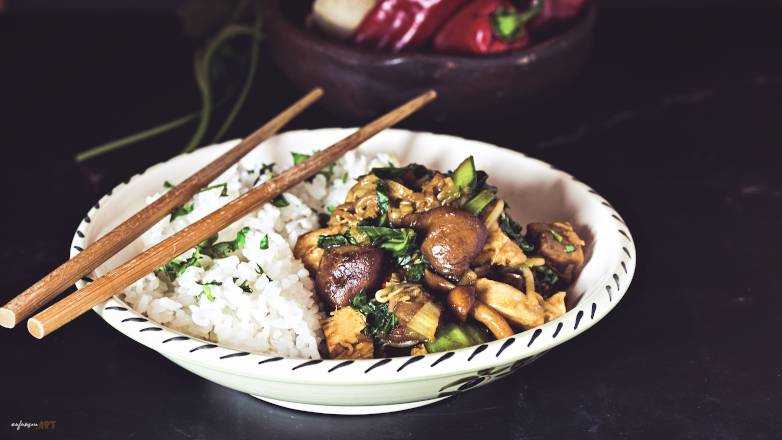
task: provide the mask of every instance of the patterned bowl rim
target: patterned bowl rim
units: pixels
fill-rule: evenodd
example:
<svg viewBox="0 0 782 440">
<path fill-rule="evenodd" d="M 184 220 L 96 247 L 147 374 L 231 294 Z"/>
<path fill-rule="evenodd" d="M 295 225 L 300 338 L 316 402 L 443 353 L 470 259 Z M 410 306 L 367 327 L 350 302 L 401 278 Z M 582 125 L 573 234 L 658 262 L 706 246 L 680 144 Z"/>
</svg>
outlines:
<svg viewBox="0 0 782 440">
<path fill-rule="evenodd" d="M 469 143 L 471 147 L 516 156 L 517 160 L 531 161 L 551 173 L 557 173 L 577 188 L 590 203 L 600 205 L 602 215 L 609 216 L 614 225 L 611 262 L 594 282 L 584 290 L 578 303 L 562 316 L 542 325 L 516 334 L 510 337 L 458 350 L 415 356 L 360 360 L 317 359 L 311 360 L 252 353 L 225 347 L 218 343 L 190 336 L 157 323 L 138 313 L 116 295 L 92 309 L 113 327 L 132 339 L 176 362 L 194 365 L 224 373 L 277 382 L 340 385 L 403 382 L 451 376 L 510 365 L 517 361 L 536 356 L 580 334 L 595 324 L 617 305 L 626 292 L 634 274 L 636 264 L 634 240 L 623 219 L 606 199 L 582 182 L 547 163 L 514 151 L 483 142 L 447 135 L 397 129 L 389 129 L 383 132 L 395 135 L 418 135 L 433 136 L 443 141 Z M 221 144 L 208 146 L 155 165 L 115 187 L 92 207 L 79 225 L 70 248 L 71 258 L 82 251 L 92 226 L 92 219 L 115 193 L 133 184 L 134 180 L 188 154 L 218 155 L 238 141 L 231 141 Z M 277 137 L 307 134 L 323 135 L 346 134 L 353 128 L 325 128 L 314 130 L 298 130 L 281 133 Z M 85 277 L 75 284 L 79 290 L 93 279 Z"/>
</svg>

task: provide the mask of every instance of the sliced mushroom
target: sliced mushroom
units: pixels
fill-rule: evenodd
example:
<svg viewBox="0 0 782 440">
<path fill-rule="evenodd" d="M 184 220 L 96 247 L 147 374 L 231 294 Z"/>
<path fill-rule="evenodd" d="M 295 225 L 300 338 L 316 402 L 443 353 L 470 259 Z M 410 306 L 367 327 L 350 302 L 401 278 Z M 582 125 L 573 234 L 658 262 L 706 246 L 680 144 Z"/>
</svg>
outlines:
<svg viewBox="0 0 782 440">
<path fill-rule="evenodd" d="M 446 301 L 450 309 L 460 321 L 464 322 L 470 315 L 475 304 L 476 300 L 475 289 L 471 286 L 459 286 L 452 289 L 448 294 Z"/>
<path fill-rule="evenodd" d="M 491 266 L 487 265 L 480 265 L 472 268 L 466 271 L 462 276 L 458 283 L 460 285 L 473 285 L 477 279 L 485 277 L 491 270 Z"/>
<path fill-rule="evenodd" d="M 472 269 L 472 270 L 478 278 L 482 278 L 486 276 L 491 270 L 492 269 L 490 265 L 481 265 L 473 268 Z"/>
<path fill-rule="evenodd" d="M 424 272 L 424 282 L 428 288 L 434 291 L 444 293 L 450 292 L 456 285 L 440 275 L 433 272 L 427 268 Z"/>
<path fill-rule="evenodd" d="M 316 286 L 318 294 L 334 308 L 340 308 L 349 304 L 350 300 L 364 289 L 372 291 L 384 281 L 385 273 L 384 254 L 380 250 L 373 247 L 347 245 L 333 248 L 326 250 L 318 268 L 316 278 Z"/>
<path fill-rule="evenodd" d="M 487 237 L 487 231 L 484 225 L 476 216 L 464 211 L 449 207 L 443 206 L 422 213 L 406 215 L 402 220 L 402 224 L 414 228 L 425 235 L 420 249 L 427 261 L 436 272 L 456 282 L 468 268 L 471 262 L 483 248 Z"/>
<path fill-rule="evenodd" d="M 372 173 L 381 178 L 398 182 L 415 191 L 420 191 L 422 183 L 426 182 L 432 175 L 433 171 L 420 164 L 411 163 L 404 167 L 374 168 Z"/>
<path fill-rule="evenodd" d="M 473 318 L 485 325 L 492 333 L 496 339 L 502 339 L 513 335 L 514 333 L 510 326 L 503 316 L 491 307 L 477 300 L 472 311 Z"/>
<path fill-rule="evenodd" d="M 519 273 L 515 272 L 501 271 L 496 271 L 491 274 L 491 278 L 495 280 L 509 285 L 523 292 L 525 289 L 525 280 L 523 275 Z"/>
<path fill-rule="evenodd" d="M 420 335 L 411 331 L 404 325 L 396 325 L 384 338 L 384 343 L 390 347 L 399 348 L 409 348 L 422 343 L 425 339 Z"/>
</svg>

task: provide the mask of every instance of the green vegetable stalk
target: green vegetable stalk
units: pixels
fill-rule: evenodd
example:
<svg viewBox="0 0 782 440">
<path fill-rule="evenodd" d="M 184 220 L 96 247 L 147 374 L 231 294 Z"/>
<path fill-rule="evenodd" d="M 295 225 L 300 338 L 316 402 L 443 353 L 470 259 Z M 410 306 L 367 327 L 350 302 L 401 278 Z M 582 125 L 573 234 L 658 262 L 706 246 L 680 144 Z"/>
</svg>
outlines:
<svg viewBox="0 0 782 440">
<path fill-rule="evenodd" d="M 456 168 L 452 174 L 452 178 L 456 187 L 456 188 L 460 195 L 466 195 L 471 193 L 476 185 L 477 179 L 473 156 L 469 156 Z"/>
<path fill-rule="evenodd" d="M 463 208 L 468 211 L 476 215 L 480 214 L 496 197 L 495 192 L 489 189 L 484 189 L 466 203 Z"/>
<path fill-rule="evenodd" d="M 143 131 L 105 143 L 78 153 L 75 157 L 76 162 L 82 162 L 155 137 L 174 130 L 194 121 L 198 121 L 196 128 L 183 151 L 188 152 L 201 145 L 211 124 L 214 110 L 233 100 L 229 110 L 213 135 L 212 143 L 220 141 L 231 126 L 244 105 L 254 82 L 259 61 L 262 19 L 260 11 L 260 1 L 229 1 L 215 2 L 211 6 L 220 5 L 216 8 L 203 8 L 197 0 L 192 0 L 184 5 L 189 15 L 185 17 L 185 27 L 197 28 L 201 31 L 212 28 L 208 26 L 193 26 L 193 22 L 206 20 L 211 22 L 224 20 L 224 25 L 204 42 L 203 46 L 194 53 L 194 75 L 201 102 L 200 110 L 174 119 Z M 246 54 L 246 65 L 241 85 L 238 89 L 230 83 L 222 87 L 225 93 L 221 99 L 214 99 L 218 83 L 230 62 L 229 58 L 238 51 L 234 50 L 236 40 L 250 39 Z M 224 6 L 229 2 L 232 9 L 221 18 L 213 14 L 217 9 L 230 9 Z M 194 14 L 205 15 L 204 11 L 208 13 L 208 17 L 198 16 Z"/>
<path fill-rule="evenodd" d="M 488 340 L 485 332 L 473 325 L 468 323 L 462 324 L 451 323 L 441 326 L 438 330 L 435 339 L 425 344 L 428 353 L 433 353 L 454 350 L 484 343 Z"/>
</svg>

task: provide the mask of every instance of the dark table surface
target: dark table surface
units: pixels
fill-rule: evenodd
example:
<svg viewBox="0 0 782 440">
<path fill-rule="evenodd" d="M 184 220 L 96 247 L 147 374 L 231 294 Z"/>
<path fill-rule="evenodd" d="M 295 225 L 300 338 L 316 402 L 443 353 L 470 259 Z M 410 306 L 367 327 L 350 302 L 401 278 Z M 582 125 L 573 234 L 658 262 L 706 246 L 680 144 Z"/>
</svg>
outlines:
<svg viewBox="0 0 782 440">
<path fill-rule="evenodd" d="M 513 438 L 522 439 L 627 438 L 770 439 L 782 436 L 782 353 L 780 349 L 782 240 L 778 230 L 782 213 L 782 9 L 709 9 L 607 9 L 600 15 L 594 56 L 577 84 L 563 98 L 533 114 L 475 126 L 434 125 L 412 120 L 403 126 L 467 136 L 518 149 L 574 174 L 611 200 L 635 233 L 639 259 L 637 275 L 621 305 L 592 329 L 509 378 L 432 406 L 397 414 L 354 418 L 322 416 L 285 410 L 196 377 L 110 329 L 92 313 L 37 343 L 22 329 L 0 334 L 0 438 L 165 438 L 169 439 L 276 438 Z M 5 195 L 0 242 L 0 300 L 10 299 L 64 259 L 75 225 L 100 195 L 125 178 L 176 153 L 192 127 L 79 167 L 71 158 L 76 151 L 197 108 L 189 47 L 172 15 L 124 14 L 113 15 L 72 12 L 65 15 L 0 15 L 1 186 Z M 259 82 L 231 135 L 241 136 L 298 94 L 265 57 Z M 349 124 L 315 109 L 293 123 L 292 129 Z M 55 420 L 56 428 L 46 432 L 14 431 L 11 422 Z"/>
</svg>

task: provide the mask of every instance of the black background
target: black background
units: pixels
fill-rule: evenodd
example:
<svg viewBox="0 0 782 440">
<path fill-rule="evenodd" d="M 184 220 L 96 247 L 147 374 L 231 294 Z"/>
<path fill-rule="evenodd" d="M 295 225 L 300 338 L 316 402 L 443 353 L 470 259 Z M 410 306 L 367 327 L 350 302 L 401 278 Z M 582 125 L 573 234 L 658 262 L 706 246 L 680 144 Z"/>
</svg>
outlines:
<svg viewBox="0 0 782 440">
<path fill-rule="evenodd" d="M 621 304 L 594 328 L 505 380 L 433 406 L 391 415 L 351 418 L 314 415 L 284 410 L 198 378 L 111 330 L 92 313 L 37 343 L 21 328 L 0 334 L 0 438 L 159 438 L 175 439 L 264 438 L 517 438 L 776 439 L 782 435 L 782 378 L 780 266 L 782 250 L 779 228 L 782 211 L 782 10 L 771 2 L 743 2 L 740 8 L 718 1 L 705 8 L 665 8 L 672 2 L 658 1 L 655 7 L 617 8 L 609 1 L 599 19 L 595 52 L 581 79 L 564 98 L 521 118 L 506 118 L 479 126 L 446 126 L 411 120 L 402 126 L 475 138 L 510 147 L 551 162 L 593 186 L 623 214 L 635 236 L 639 259 L 636 277 Z M 123 179 L 177 153 L 193 126 L 78 167 L 72 159 L 74 152 L 196 109 L 198 101 L 192 79 L 191 48 L 170 11 L 91 12 L 87 10 L 34 12 L 12 1 L 9 12 L 0 16 L 0 142 L 4 199 L 0 233 L 0 300 L 10 299 L 64 259 L 75 226 L 98 197 Z M 258 83 L 231 136 L 244 135 L 298 95 L 264 55 Z M 295 121 L 290 128 L 311 128 L 351 124 L 314 109 Z M 56 420 L 56 429 L 46 432 L 13 431 L 9 424 L 18 421 Z"/>
</svg>

